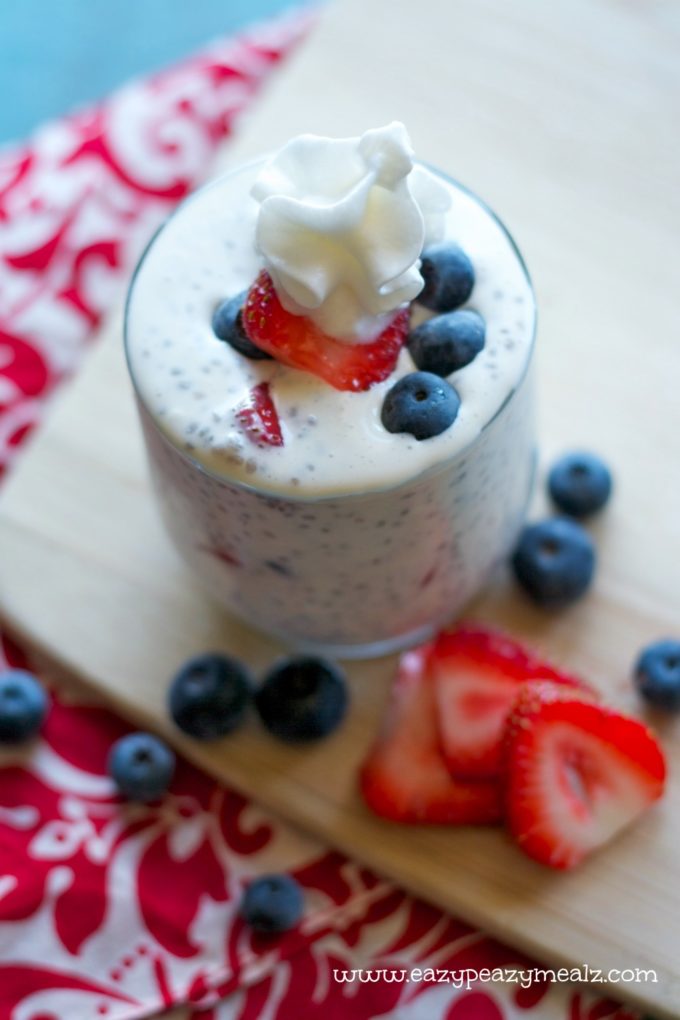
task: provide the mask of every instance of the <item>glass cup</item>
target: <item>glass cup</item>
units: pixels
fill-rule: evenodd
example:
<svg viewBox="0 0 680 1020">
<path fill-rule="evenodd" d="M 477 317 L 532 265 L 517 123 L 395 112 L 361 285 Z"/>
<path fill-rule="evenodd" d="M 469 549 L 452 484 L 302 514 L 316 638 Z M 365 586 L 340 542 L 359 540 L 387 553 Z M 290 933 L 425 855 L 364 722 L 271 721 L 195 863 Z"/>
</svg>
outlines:
<svg viewBox="0 0 680 1020">
<path fill-rule="evenodd" d="M 524 520 L 534 477 L 535 452 L 531 373 L 533 331 L 522 372 L 503 402 L 468 445 L 448 459 L 398 485 L 378 491 L 359 491 L 314 498 L 305 497 L 304 487 L 294 494 L 272 494 L 253 483 L 211 470 L 162 427 L 140 388 L 130 351 L 135 341 L 127 301 L 125 343 L 147 450 L 153 486 L 165 525 L 178 551 L 216 599 L 243 620 L 294 647 L 343 658 L 379 656 L 422 642 L 459 614 L 485 584 L 497 565 L 508 556 Z M 522 257 L 504 228 L 531 292 L 531 323 L 535 321 L 534 299 Z M 131 283 L 131 295 L 149 250 L 164 243 L 163 228 L 149 246 Z M 490 217 L 495 215 L 476 199 Z M 453 187 L 461 187 L 442 175 Z"/>
</svg>

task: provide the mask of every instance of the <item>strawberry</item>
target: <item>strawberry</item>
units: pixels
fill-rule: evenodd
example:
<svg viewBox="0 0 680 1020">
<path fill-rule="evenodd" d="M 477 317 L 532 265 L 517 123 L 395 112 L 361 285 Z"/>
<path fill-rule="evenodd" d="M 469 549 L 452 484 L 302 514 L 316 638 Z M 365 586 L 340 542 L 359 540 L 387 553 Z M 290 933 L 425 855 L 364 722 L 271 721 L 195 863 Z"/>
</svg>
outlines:
<svg viewBox="0 0 680 1020">
<path fill-rule="evenodd" d="M 238 407 L 235 412 L 236 419 L 241 425 L 246 435 L 256 446 L 284 446 L 283 436 L 278 415 L 270 393 L 268 383 L 264 382 L 254 387 L 251 391 L 247 400 Z"/>
<path fill-rule="evenodd" d="M 500 822 L 502 815 L 502 797 L 500 785 L 494 782 L 466 782 L 455 779 L 450 775 L 442 758 L 438 743 L 432 680 L 426 668 L 429 646 L 424 646 L 402 655 L 393 688 L 384 731 L 371 751 L 362 768 L 360 780 L 361 792 L 368 807 L 377 814 L 393 821 L 416 823 L 483 824 Z"/>
<path fill-rule="evenodd" d="M 452 774 L 464 778 L 476 779 L 497 777 L 501 770 L 501 747 L 504 724 L 517 696 L 520 685 L 530 680 L 542 679 L 587 689 L 582 682 L 561 672 L 530 654 L 517 642 L 500 633 L 465 624 L 452 632 L 442 632 L 435 641 L 429 659 L 429 668 L 434 679 L 442 753 Z"/>
<path fill-rule="evenodd" d="M 227 566 L 239 568 L 244 565 L 238 559 L 230 550 L 206 544 L 198 546 L 200 551 L 207 553 Z"/>
<path fill-rule="evenodd" d="M 555 868 L 568 869 L 578 864 L 591 852 L 606 843 L 662 795 L 666 772 L 663 754 L 653 735 L 641 722 L 595 703 L 581 700 L 577 693 L 552 684 L 531 683 L 523 688 L 508 722 L 504 744 L 508 829 L 524 852 L 534 859 Z"/>
<path fill-rule="evenodd" d="M 249 291 L 243 309 L 243 326 L 250 341 L 282 363 L 316 374 L 338 390 L 361 391 L 386 378 L 392 373 L 408 333 L 409 323 L 409 309 L 401 309 L 376 339 L 365 343 L 344 342 L 328 336 L 321 331 L 311 319 L 290 313 L 283 308 L 268 273 L 262 270 Z"/>
</svg>

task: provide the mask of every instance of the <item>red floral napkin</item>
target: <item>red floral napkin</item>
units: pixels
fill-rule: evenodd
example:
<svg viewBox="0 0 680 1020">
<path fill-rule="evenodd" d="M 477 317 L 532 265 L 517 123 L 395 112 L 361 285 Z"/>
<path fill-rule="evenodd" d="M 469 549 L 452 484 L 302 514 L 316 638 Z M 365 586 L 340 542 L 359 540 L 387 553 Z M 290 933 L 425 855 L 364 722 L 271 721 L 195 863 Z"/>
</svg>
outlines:
<svg viewBox="0 0 680 1020">
<path fill-rule="evenodd" d="M 395 888 L 349 859 L 308 838 L 181 761 L 170 794 L 160 806 L 121 805 L 105 770 L 109 747 L 129 726 L 111 712 L 60 688 L 41 739 L 32 747 L 0 750 L 0 1020 L 137 1019 L 176 1004 L 190 1004 L 202 1018 L 217 1020 L 363 1020 L 388 1014 L 403 1020 L 505 1020 L 531 1014 L 552 1020 L 633 1020 L 634 1014 L 572 985 L 518 982 L 520 970 L 534 965 L 525 957 Z M 0 472 L 9 465 L 59 380 L 74 369 L 104 313 L 118 300 L 147 237 L 181 198 L 200 182 L 217 147 L 272 68 L 306 30 L 308 19 L 296 16 L 258 27 L 240 38 L 219 43 L 173 68 L 123 88 L 106 102 L 42 127 L 26 145 L 0 153 Z M 293 873 L 305 888 L 307 911 L 300 929 L 276 941 L 253 937 L 237 916 L 241 889 L 254 874 L 283 870 Z M 515 970 L 516 981 L 463 985 L 435 979 L 445 971 Z M 5 637 L 0 664 L 26 665 L 24 654 Z M 402 980 L 415 967 L 428 972 L 423 980 Z M 360 968 L 363 976 L 339 980 Z"/>
</svg>

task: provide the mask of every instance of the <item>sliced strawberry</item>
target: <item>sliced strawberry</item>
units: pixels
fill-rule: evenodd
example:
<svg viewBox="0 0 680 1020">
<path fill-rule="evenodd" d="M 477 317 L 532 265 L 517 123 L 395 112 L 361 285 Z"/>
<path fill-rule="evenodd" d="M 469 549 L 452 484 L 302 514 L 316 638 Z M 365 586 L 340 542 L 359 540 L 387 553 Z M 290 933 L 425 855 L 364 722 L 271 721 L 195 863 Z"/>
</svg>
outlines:
<svg viewBox="0 0 680 1020">
<path fill-rule="evenodd" d="M 500 785 L 494 782 L 464 782 L 452 778 L 441 756 L 437 735 L 433 687 L 426 665 L 429 647 L 425 646 L 402 655 L 392 692 L 384 730 L 363 766 L 360 779 L 361 792 L 366 803 L 375 813 L 390 820 L 411 823 L 486 824 L 500 822 L 502 815 L 502 797 Z"/>
<path fill-rule="evenodd" d="M 388 377 L 393 370 L 408 333 L 409 321 L 408 309 L 400 310 L 376 339 L 366 343 L 352 343 L 340 341 L 323 333 L 310 318 L 287 312 L 281 304 L 269 274 L 262 270 L 248 293 L 243 311 L 243 326 L 250 341 L 284 364 L 316 374 L 338 390 L 361 391 Z"/>
<path fill-rule="evenodd" d="M 439 730 L 443 754 L 449 769 L 454 775 L 472 779 L 497 777 L 501 769 L 501 746 L 504 724 L 517 696 L 520 684 L 540 678 L 589 690 L 583 682 L 560 671 L 530 654 L 516 641 L 495 631 L 465 625 L 452 632 L 442 632 L 434 642 L 429 662 L 435 685 Z"/>
<path fill-rule="evenodd" d="M 663 754 L 653 735 L 641 722 L 591 702 L 584 701 L 553 684 L 530 683 L 522 691 L 508 722 L 505 740 L 505 760 L 507 791 L 507 825 L 523 851 L 533 858 L 554 868 L 566 869 L 575 866 L 591 852 L 606 843 L 662 795 L 666 772 Z"/>
<path fill-rule="evenodd" d="M 259 446 L 272 446 L 279 447 L 284 445 L 284 441 L 279 418 L 269 390 L 269 386 L 267 382 L 256 385 L 251 391 L 248 399 L 237 408 L 235 414 L 247 437 L 255 444 Z"/>
</svg>

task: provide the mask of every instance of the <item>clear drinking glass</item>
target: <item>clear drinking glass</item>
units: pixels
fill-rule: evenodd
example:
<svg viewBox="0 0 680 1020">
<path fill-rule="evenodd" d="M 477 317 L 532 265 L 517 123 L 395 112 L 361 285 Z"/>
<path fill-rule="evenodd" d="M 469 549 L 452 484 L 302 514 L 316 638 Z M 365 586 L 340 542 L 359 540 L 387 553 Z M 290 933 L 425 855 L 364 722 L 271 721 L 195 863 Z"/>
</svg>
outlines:
<svg viewBox="0 0 680 1020">
<path fill-rule="evenodd" d="M 251 483 L 209 470 L 161 426 L 139 387 L 130 350 L 135 342 L 127 303 L 125 338 L 130 372 L 136 393 L 154 490 L 167 530 L 182 556 L 211 593 L 232 613 L 292 646 L 344 658 L 382 655 L 421 642 L 458 614 L 481 589 L 498 563 L 508 556 L 523 522 L 533 481 L 535 458 L 531 373 L 533 334 L 521 375 L 473 441 L 450 458 L 396 486 L 379 491 L 359 491 L 319 498 L 306 498 L 303 485 L 295 494 L 275 495 Z M 527 282 L 529 277 L 519 252 L 503 227 Z M 163 228 L 146 249 L 164 244 Z M 532 291 L 530 308 L 524 311 L 536 320 Z M 130 287 L 133 294 L 140 267 Z"/>
</svg>

